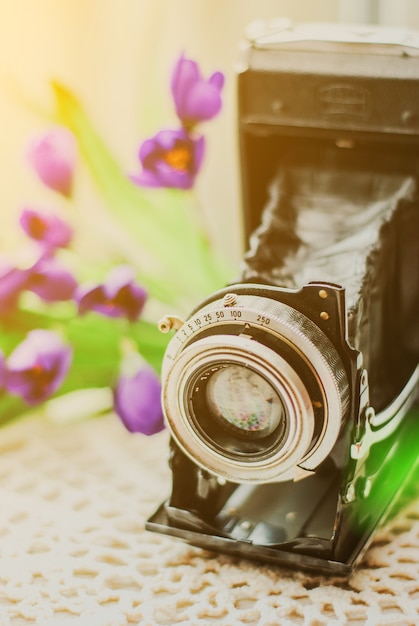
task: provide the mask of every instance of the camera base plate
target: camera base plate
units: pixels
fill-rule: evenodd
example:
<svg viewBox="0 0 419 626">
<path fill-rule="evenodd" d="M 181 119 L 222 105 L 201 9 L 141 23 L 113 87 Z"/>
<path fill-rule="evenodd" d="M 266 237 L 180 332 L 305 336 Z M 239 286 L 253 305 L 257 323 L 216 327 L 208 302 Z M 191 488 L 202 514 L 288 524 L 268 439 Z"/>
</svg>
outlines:
<svg viewBox="0 0 419 626">
<path fill-rule="evenodd" d="M 416 478 L 419 465 L 419 458 L 412 443 L 419 438 L 419 410 L 415 406 L 409 412 L 393 443 L 391 451 L 373 478 L 371 490 L 364 496 L 360 495 L 353 501 L 345 504 L 339 490 L 340 478 L 332 475 L 314 476 L 298 482 L 251 485 L 227 485 L 218 487 L 226 490 L 226 496 L 218 495 L 219 506 L 214 516 L 198 514 L 198 507 L 192 507 L 190 499 L 182 505 L 182 497 L 189 498 L 182 484 L 176 492 L 175 507 L 172 498 L 162 504 L 146 524 L 146 529 L 178 538 L 192 545 L 211 551 L 226 553 L 239 558 L 246 558 L 283 567 L 337 576 L 348 576 L 365 553 L 376 530 L 409 499 L 418 495 Z M 291 513 L 290 493 L 294 490 L 300 490 L 292 495 L 295 504 L 301 507 L 301 519 L 308 512 L 312 523 L 298 523 Z M 338 526 L 333 520 L 336 510 L 340 510 Z M 282 536 L 278 529 L 284 525 Z M 235 506 L 234 514 L 228 515 Z"/>
</svg>

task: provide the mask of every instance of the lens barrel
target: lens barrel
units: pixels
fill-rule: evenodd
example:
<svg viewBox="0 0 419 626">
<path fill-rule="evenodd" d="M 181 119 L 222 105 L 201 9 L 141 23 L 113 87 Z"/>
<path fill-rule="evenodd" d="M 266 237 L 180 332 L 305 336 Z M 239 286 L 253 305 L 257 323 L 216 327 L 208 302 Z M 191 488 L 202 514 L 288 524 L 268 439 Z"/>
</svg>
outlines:
<svg viewBox="0 0 419 626">
<path fill-rule="evenodd" d="M 345 370 L 337 350 L 327 336 L 313 321 L 296 309 L 282 302 L 258 295 L 237 295 L 232 299 L 218 298 L 196 312 L 178 331 L 169 344 L 163 364 L 162 381 L 163 408 L 169 429 L 177 443 L 191 459 L 204 469 L 229 481 L 254 483 L 293 480 L 304 471 L 313 471 L 329 454 L 339 435 L 349 405 L 349 386 Z"/>
</svg>

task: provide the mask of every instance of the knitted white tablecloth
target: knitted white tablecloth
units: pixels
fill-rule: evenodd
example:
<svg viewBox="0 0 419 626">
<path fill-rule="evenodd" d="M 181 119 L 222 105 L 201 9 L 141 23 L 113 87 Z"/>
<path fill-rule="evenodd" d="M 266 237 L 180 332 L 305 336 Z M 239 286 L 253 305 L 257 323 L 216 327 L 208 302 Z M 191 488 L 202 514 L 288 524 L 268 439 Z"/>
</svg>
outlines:
<svg viewBox="0 0 419 626">
<path fill-rule="evenodd" d="M 359 569 L 347 580 L 295 573 L 193 548 L 177 540 L 144 531 L 145 520 L 170 492 L 170 475 L 167 465 L 167 433 L 150 438 L 129 435 L 113 416 L 65 426 L 51 424 L 39 418 L 22 420 L 0 430 L 0 626 L 25 625 L 56 626 L 77 624 L 83 626 L 162 625 L 229 625 L 298 626 L 369 625 L 416 626 L 419 622 L 419 501 L 414 502 L 379 532 Z"/>
</svg>

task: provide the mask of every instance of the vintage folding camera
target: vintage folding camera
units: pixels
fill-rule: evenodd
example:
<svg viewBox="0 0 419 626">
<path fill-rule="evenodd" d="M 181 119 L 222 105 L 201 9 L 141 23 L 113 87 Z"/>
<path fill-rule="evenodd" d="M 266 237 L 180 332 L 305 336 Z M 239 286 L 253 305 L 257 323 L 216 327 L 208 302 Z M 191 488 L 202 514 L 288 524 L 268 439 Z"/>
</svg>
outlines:
<svg viewBox="0 0 419 626">
<path fill-rule="evenodd" d="M 281 22 L 261 25 L 249 35 L 238 73 L 238 111 L 245 231 L 248 244 L 238 282 L 214 294 L 196 308 L 185 323 L 169 316 L 160 323 L 163 330 L 175 329 L 163 362 L 163 408 L 171 434 L 172 494 L 148 522 L 147 529 L 182 538 L 195 546 L 290 567 L 347 576 L 362 556 L 376 527 L 386 518 L 409 476 L 415 472 L 419 448 L 419 413 L 414 405 L 418 387 L 419 323 L 419 36 L 371 27 L 352 28 L 335 25 L 301 25 L 294 28 Z"/>
</svg>

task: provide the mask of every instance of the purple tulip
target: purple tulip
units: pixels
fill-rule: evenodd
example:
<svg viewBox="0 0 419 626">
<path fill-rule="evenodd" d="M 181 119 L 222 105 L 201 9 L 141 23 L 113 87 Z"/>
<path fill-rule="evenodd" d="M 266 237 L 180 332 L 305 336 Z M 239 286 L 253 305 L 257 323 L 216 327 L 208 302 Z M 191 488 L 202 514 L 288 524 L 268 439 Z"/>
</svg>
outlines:
<svg viewBox="0 0 419 626">
<path fill-rule="evenodd" d="M 63 127 L 56 127 L 38 137 L 34 138 L 30 144 L 28 151 L 28 160 L 43 183 L 50 188 L 62 194 L 67 197 L 71 196 L 72 192 L 76 154 L 76 144 L 74 136 L 70 131 Z"/>
<path fill-rule="evenodd" d="M 23 229 L 28 236 L 39 243 L 48 250 L 54 250 L 57 248 L 65 248 L 70 242 L 73 235 L 73 231 L 69 224 L 54 214 L 46 214 L 34 209 L 27 208 L 22 211 L 20 218 L 20 223 Z"/>
<path fill-rule="evenodd" d="M 75 293 L 77 286 L 77 282 L 71 273 L 64 269 L 53 257 L 43 257 L 36 263 L 28 274 L 26 285 L 27 289 L 37 294 L 40 298 L 46 302 L 53 302 L 64 301 L 72 299 Z"/>
<path fill-rule="evenodd" d="M 220 72 L 216 72 L 212 74 L 208 80 L 203 79 L 198 65 L 194 60 L 187 59 L 181 54 L 174 68 L 171 81 L 171 89 L 175 104 L 177 114 L 184 126 L 189 128 L 200 122 L 211 119 L 217 115 L 220 110 L 222 105 L 221 92 L 224 82 L 224 75 Z"/>
<path fill-rule="evenodd" d="M 48 330 L 37 329 L 31 331 L 23 341 L 15 349 L 7 360 L 7 367 L 5 385 L 8 391 L 19 396 L 29 405 L 34 405 L 42 402 L 52 395 L 59 387 L 63 381 L 70 367 L 72 356 L 71 348 L 65 345 L 57 334 Z"/>
<path fill-rule="evenodd" d="M 140 147 L 139 158 L 142 164 L 143 170 L 139 175 L 131 176 L 131 180 L 138 185 L 148 187 L 159 187 L 185 189 L 189 189 L 193 186 L 195 178 L 201 166 L 204 154 L 204 136 L 193 137 L 183 129 L 176 130 L 162 130 L 152 138 L 145 141 Z"/>
<path fill-rule="evenodd" d="M 30 270 L 24 270 L 6 265 L 0 268 L 0 315 L 12 311 L 16 308 L 21 293 L 26 287 Z"/>
<path fill-rule="evenodd" d="M 113 392 L 114 396 L 114 410 L 128 431 L 134 433 L 141 433 L 145 435 L 152 435 L 164 429 L 164 422 L 160 399 L 161 393 L 161 387 L 159 377 L 151 367 L 142 363 L 130 374 L 122 374 Z"/>
<path fill-rule="evenodd" d="M 104 283 L 90 287 L 83 287 L 78 290 L 75 297 L 78 303 L 80 314 L 84 314 L 90 311 L 94 311 L 109 317 L 124 317 L 133 322 L 138 319 L 143 309 L 147 296 L 145 289 L 134 281 L 133 270 L 127 266 L 118 266 L 111 271 Z"/>
</svg>

